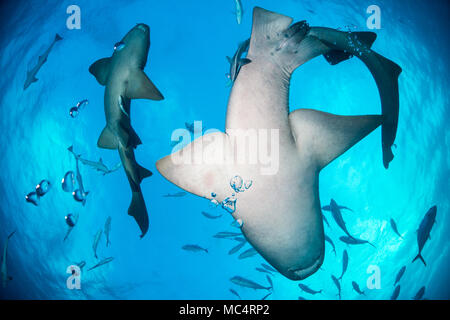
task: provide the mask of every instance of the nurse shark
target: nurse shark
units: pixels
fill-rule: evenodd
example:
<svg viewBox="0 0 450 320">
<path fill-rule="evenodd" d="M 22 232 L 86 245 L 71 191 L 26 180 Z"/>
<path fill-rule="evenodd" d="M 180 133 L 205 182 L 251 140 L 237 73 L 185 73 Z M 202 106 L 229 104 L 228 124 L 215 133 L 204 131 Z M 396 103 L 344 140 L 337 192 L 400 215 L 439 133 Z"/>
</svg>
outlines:
<svg viewBox="0 0 450 320">
<path fill-rule="evenodd" d="M 305 279 L 319 269 L 324 259 L 324 234 L 319 195 L 319 173 L 327 165 L 382 124 L 383 162 L 386 168 L 392 158 L 391 147 L 396 134 L 398 110 L 398 76 L 402 70 L 399 66 L 370 49 L 376 35 L 371 32 L 360 32 L 348 33 L 321 27 L 311 27 L 304 21 L 292 24 L 293 18 L 255 7 L 250 45 L 247 57 L 252 62 L 242 67 L 231 91 L 227 111 L 225 133 L 217 132 L 206 134 L 180 150 L 159 160 L 156 165 L 159 172 L 167 179 L 184 190 L 205 198 L 221 202 L 230 196 L 230 179 L 238 174 L 253 181 L 252 187 L 244 192 L 237 192 L 236 209 L 232 212 L 233 218 L 244 221 L 241 230 L 251 245 L 274 267 L 287 278 L 294 280 Z M 333 65 L 354 55 L 365 63 L 375 79 L 381 97 L 382 115 L 341 116 L 309 109 L 298 109 L 289 113 L 289 91 L 291 75 L 296 68 L 319 55 L 323 55 Z M 269 147 L 279 153 L 277 171 L 265 171 L 264 164 L 236 161 L 236 156 L 246 159 L 253 155 L 251 148 L 242 147 L 247 141 L 241 137 L 252 130 L 255 132 L 273 130 L 278 133 L 278 140 Z"/>
<path fill-rule="evenodd" d="M 141 238 L 147 233 L 149 224 L 147 210 L 140 186 L 141 181 L 145 178 L 151 176 L 151 172 L 138 164 L 135 159 L 134 149 L 142 142 L 131 125 L 130 114 L 131 99 L 139 99 L 162 100 L 163 96 L 143 71 L 146 64 L 150 45 L 150 28 L 145 24 L 140 23 L 130 30 L 121 41 L 114 46 L 114 52 L 111 57 L 98 60 L 90 66 L 89 70 L 101 85 L 105 86 L 104 105 L 106 120 L 106 126 L 103 130 L 96 145 L 101 148 L 118 150 L 125 171 L 132 191 L 132 200 L 127 213 L 134 217 L 139 226 L 142 233 Z"/>
</svg>

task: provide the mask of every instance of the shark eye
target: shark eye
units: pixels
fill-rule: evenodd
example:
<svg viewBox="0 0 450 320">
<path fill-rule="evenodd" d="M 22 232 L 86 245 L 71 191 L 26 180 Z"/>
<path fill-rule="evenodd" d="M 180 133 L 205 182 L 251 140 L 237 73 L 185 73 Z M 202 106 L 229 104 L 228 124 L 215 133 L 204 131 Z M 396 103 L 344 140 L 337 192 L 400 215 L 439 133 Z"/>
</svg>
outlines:
<svg viewBox="0 0 450 320">
<path fill-rule="evenodd" d="M 119 51 L 125 47 L 125 44 L 123 42 L 119 42 L 114 45 L 114 49 L 115 51 Z"/>
</svg>

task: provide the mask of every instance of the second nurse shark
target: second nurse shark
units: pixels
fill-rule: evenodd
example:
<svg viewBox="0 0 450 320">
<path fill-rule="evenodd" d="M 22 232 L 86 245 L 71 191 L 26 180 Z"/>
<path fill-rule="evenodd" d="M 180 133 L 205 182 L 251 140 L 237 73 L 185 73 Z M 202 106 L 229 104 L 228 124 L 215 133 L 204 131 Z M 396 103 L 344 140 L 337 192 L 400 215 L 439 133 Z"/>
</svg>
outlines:
<svg viewBox="0 0 450 320">
<path fill-rule="evenodd" d="M 252 189 L 239 195 L 237 208 L 232 214 L 235 219 L 243 221 L 242 231 L 250 244 L 283 275 L 293 280 L 304 279 L 319 270 L 324 258 L 324 236 L 317 177 L 323 168 L 379 126 L 382 125 L 383 164 L 387 168 L 393 157 L 391 150 L 396 135 L 398 116 L 398 77 L 401 71 L 399 66 L 370 49 L 377 35 L 371 32 L 355 32 L 350 34 L 327 28 L 311 27 L 304 21 L 292 24 L 292 18 L 256 7 L 253 13 L 253 27 L 247 56 L 249 63 L 242 66 L 230 95 L 226 121 L 226 134 L 216 132 L 203 136 L 176 153 L 157 161 L 157 169 L 168 180 L 187 191 L 208 199 L 224 200 L 230 193 L 229 179 L 239 174 L 254 181 Z M 118 150 L 132 190 L 132 200 L 128 213 L 135 218 L 144 236 L 148 229 L 148 215 L 140 187 L 142 179 L 151 175 L 150 171 L 137 164 L 133 151 L 141 141 L 131 126 L 130 113 L 131 99 L 163 100 L 163 96 L 144 73 L 150 42 L 150 28 L 144 24 L 138 24 L 115 46 L 113 56 L 96 61 L 89 70 L 105 88 L 104 104 L 107 123 L 97 143 L 99 147 Z M 324 55 L 329 63 L 336 64 L 355 56 L 364 62 L 372 74 L 379 89 L 383 115 L 339 116 L 308 109 L 299 109 L 289 113 L 288 93 L 291 74 L 296 68 L 319 55 Z M 232 134 L 234 129 L 279 129 L 279 171 L 271 175 L 262 174 L 258 164 L 224 164 L 222 159 L 231 157 L 229 146 L 240 139 Z M 176 162 L 173 155 L 215 160 L 207 163 Z M 273 209 L 273 203 L 277 203 L 277 215 Z M 201 143 L 205 148 L 195 148 Z"/>
</svg>

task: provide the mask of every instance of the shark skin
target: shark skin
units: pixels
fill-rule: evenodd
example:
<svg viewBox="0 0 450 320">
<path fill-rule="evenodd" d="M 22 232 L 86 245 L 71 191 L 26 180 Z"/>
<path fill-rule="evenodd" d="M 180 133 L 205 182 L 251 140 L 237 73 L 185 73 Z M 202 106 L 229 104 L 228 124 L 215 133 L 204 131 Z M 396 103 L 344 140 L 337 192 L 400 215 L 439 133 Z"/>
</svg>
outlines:
<svg viewBox="0 0 450 320">
<path fill-rule="evenodd" d="M 104 102 L 106 124 L 96 144 L 101 148 L 118 150 L 123 166 L 132 190 L 132 200 L 127 213 L 134 217 L 141 231 L 141 238 L 148 232 L 148 214 L 140 186 L 141 182 L 145 177 L 149 177 L 153 173 L 137 164 L 134 154 L 134 149 L 142 142 L 132 127 L 130 118 L 131 100 L 137 99 L 161 100 L 165 98 L 147 76 L 143 70 L 147 62 L 147 58 L 150 46 L 150 28 L 145 24 L 140 23 L 130 30 L 121 41 L 114 46 L 114 52 L 111 57 L 101 59 L 92 64 L 89 69 L 90 73 L 94 75 L 99 83 L 105 87 Z"/>
<path fill-rule="evenodd" d="M 249 190 L 237 194 L 236 210 L 232 213 L 233 217 L 243 221 L 242 232 L 247 240 L 263 258 L 282 274 L 292 280 L 304 279 L 315 273 L 323 263 L 325 242 L 319 195 L 319 173 L 324 167 L 378 127 L 383 124 L 384 115 L 340 116 L 308 109 L 299 109 L 289 113 L 289 91 L 291 75 L 296 68 L 319 55 L 329 55 L 329 60 L 337 63 L 340 53 L 350 49 L 350 45 L 342 39 L 346 34 L 332 29 L 328 33 L 322 28 L 309 27 L 305 20 L 292 24 L 292 18 L 256 7 L 253 12 L 253 25 L 249 51 L 247 56 L 252 62 L 242 67 L 232 89 L 228 103 L 225 133 L 217 132 L 205 135 L 173 154 L 160 159 L 156 164 L 158 171 L 168 180 L 183 189 L 206 199 L 214 199 L 220 202 L 230 195 L 230 179 L 238 174 L 254 182 Z M 250 129 L 257 130 L 278 129 L 278 170 L 274 173 L 263 172 L 261 164 L 240 163 L 235 161 L 235 150 L 241 150 L 244 159 L 249 159 L 250 151 L 238 145 L 244 143 L 237 132 Z M 364 61 L 382 86 L 384 78 L 394 81 L 392 73 L 380 68 L 377 57 L 389 61 L 370 50 L 373 33 L 358 33 L 362 48 L 370 51 L 358 57 Z M 387 97 L 380 99 L 395 109 L 395 92 Z M 319 39 L 330 39 L 333 45 Z M 388 94 L 381 90 L 380 94 Z"/>
</svg>

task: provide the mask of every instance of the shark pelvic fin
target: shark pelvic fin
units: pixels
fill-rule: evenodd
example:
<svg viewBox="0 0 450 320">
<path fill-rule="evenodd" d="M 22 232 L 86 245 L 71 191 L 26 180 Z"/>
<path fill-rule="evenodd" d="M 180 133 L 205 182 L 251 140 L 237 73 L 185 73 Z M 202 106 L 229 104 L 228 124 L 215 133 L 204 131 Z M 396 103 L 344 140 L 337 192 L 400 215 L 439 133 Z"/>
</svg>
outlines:
<svg viewBox="0 0 450 320">
<path fill-rule="evenodd" d="M 102 58 L 93 63 L 89 68 L 89 72 L 93 75 L 94 75 L 97 80 L 101 85 L 105 86 L 109 75 L 111 58 Z"/>
<path fill-rule="evenodd" d="M 163 100 L 164 98 L 160 91 L 156 87 L 143 71 L 139 69 L 134 69 L 130 74 L 126 91 L 126 97 L 130 99 L 142 99 L 159 100 Z"/>
<path fill-rule="evenodd" d="M 128 210 L 129 215 L 134 217 L 142 233 L 140 237 L 142 238 L 148 231 L 149 223 L 148 215 L 144 199 L 141 190 L 136 192 L 132 192 L 132 200 Z"/>
<path fill-rule="evenodd" d="M 117 149 L 118 147 L 118 142 L 116 136 L 112 130 L 107 126 L 103 129 L 103 130 L 98 140 L 97 145 L 99 148 L 110 149 Z"/>
<path fill-rule="evenodd" d="M 315 160 L 319 169 L 321 169 L 362 139 L 379 126 L 382 122 L 382 116 L 376 115 L 354 116 L 341 116 L 314 110 L 306 109 L 299 109 L 289 113 L 289 119 L 296 144 L 300 154 L 312 153 L 314 162 Z"/>
</svg>

